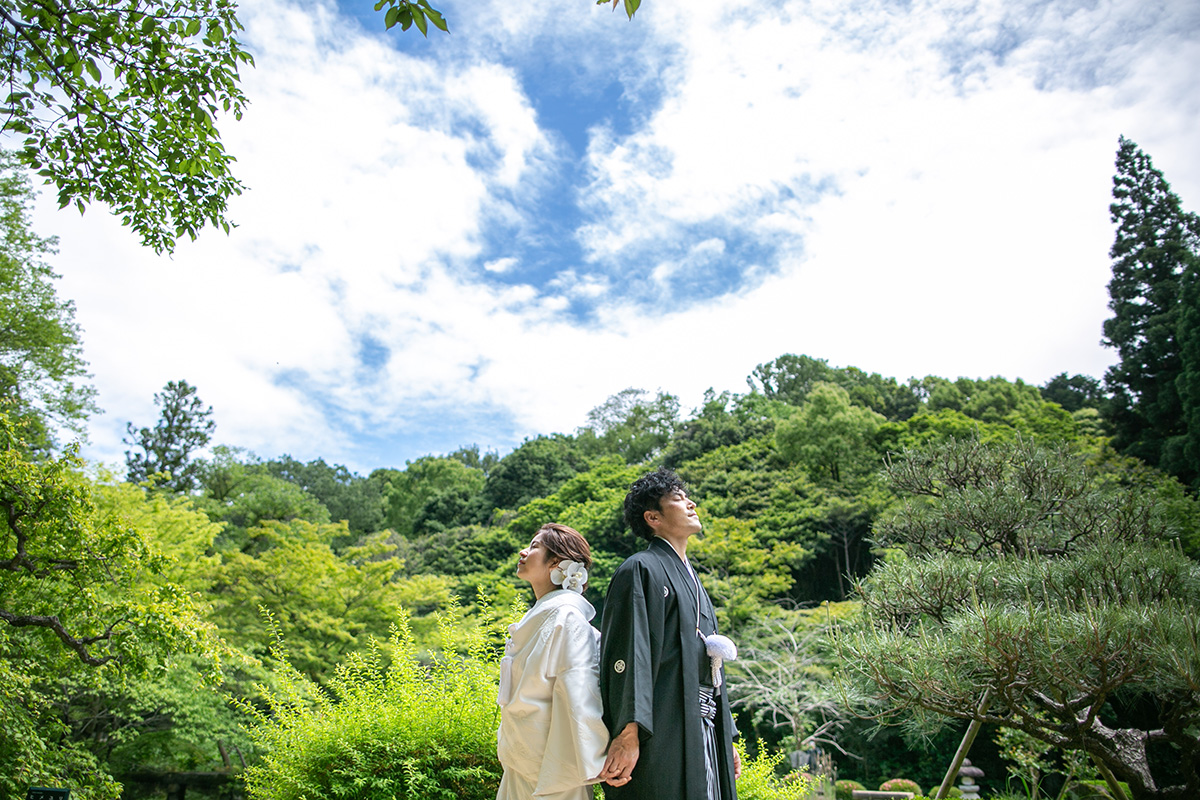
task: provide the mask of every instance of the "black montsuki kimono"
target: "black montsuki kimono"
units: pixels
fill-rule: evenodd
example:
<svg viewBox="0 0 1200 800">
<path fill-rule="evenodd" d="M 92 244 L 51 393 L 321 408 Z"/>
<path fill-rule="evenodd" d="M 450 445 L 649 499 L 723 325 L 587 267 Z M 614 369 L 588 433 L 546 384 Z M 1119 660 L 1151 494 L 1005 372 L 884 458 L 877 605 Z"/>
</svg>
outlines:
<svg viewBox="0 0 1200 800">
<path fill-rule="evenodd" d="M 711 684 L 711 669 L 704 643 L 697 634 L 697 587 L 683 562 L 668 542 L 655 537 L 647 549 L 627 559 L 616 572 L 608 588 L 602 621 L 600 681 L 605 723 L 614 738 L 630 721 L 640 725 L 640 753 L 630 781 L 625 787 L 603 786 L 607 797 L 623 800 L 704 800 L 708 796 L 699 700 L 700 681 Z M 725 684 L 717 698 L 716 730 L 722 800 L 735 800 L 732 742 L 734 728 Z M 700 630 L 705 635 L 716 633 L 716 617 L 708 594 L 699 586 Z"/>
</svg>

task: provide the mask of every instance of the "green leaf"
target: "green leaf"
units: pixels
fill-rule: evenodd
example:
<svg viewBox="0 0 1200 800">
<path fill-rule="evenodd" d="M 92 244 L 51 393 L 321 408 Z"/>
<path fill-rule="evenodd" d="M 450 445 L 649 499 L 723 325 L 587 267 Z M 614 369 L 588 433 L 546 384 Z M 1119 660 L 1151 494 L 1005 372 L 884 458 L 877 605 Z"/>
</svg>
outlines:
<svg viewBox="0 0 1200 800">
<path fill-rule="evenodd" d="M 400 14 L 401 8 L 397 6 L 390 7 L 385 15 L 385 25 L 386 29 L 391 29 L 396 24 Z"/>
<path fill-rule="evenodd" d="M 430 7 L 422 0 L 422 5 L 424 5 L 426 15 L 433 24 L 436 27 L 444 32 L 448 32 L 448 26 L 440 12 Z"/>
<path fill-rule="evenodd" d="M 102 80 L 102 75 L 100 70 L 94 59 L 88 58 L 85 62 L 86 69 L 91 77 L 98 83 Z"/>
<path fill-rule="evenodd" d="M 423 10 L 418 6 L 413 6 L 412 8 L 414 20 L 417 27 L 423 35 L 427 37 L 427 22 Z"/>
<path fill-rule="evenodd" d="M 629 19 L 631 19 L 640 6 L 640 0 L 624 0 L 624 7 L 627 13 Z"/>
</svg>

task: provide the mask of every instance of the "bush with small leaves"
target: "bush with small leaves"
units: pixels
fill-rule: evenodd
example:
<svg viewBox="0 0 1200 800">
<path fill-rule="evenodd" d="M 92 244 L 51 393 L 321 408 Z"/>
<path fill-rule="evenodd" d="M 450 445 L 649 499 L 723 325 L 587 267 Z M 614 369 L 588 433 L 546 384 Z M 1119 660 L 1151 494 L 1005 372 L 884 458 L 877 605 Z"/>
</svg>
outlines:
<svg viewBox="0 0 1200 800">
<path fill-rule="evenodd" d="M 749 759 L 742 744 L 739 742 L 735 744 L 742 763 L 742 772 L 736 783 L 736 793 L 739 800 L 806 800 L 815 796 L 817 780 L 804 771 L 792 770 L 781 776 L 777 773 L 777 769 L 786 756 L 782 753 L 770 753 L 762 748 L 754 759 Z"/>
<path fill-rule="evenodd" d="M 1071 800 L 1111 800 L 1113 795 L 1110 789 L 1103 780 L 1080 780 L 1072 783 L 1065 796 Z M 1128 784 L 1121 781 L 1120 785 L 1127 798 L 1132 796 Z"/>
<path fill-rule="evenodd" d="M 852 800 L 852 793 L 856 790 L 864 790 L 865 786 L 857 781 L 846 779 L 835 781 L 835 792 L 836 800 Z"/>
<path fill-rule="evenodd" d="M 353 655 L 340 666 L 327 686 L 320 687 L 287 664 L 281 640 L 276 637 L 278 655 L 272 689 L 263 688 L 267 711 L 242 703 L 238 704 L 256 719 L 251 732 L 266 757 L 244 772 L 248 793 L 253 800 L 365 800 L 386 796 L 398 800 L 494 800 L 502 771 L 496 753 L 498 660 L 486 631 L 476 627 L 467 654 L 455 652 L 457 609 L 440 616 L 441 649 L 421 659 L 406 621 L 395 630 L 389 643 L 377 643 L 367 653 Z"/>
<path fill-rule="evenodd" d="M 924 794 L 920 786 L 914 781 L 902 778 L 893 778 L 881 784 L 878 791 L 893 792 L 911 792 L 915 795 L 922 795 Z"/>
</svg>

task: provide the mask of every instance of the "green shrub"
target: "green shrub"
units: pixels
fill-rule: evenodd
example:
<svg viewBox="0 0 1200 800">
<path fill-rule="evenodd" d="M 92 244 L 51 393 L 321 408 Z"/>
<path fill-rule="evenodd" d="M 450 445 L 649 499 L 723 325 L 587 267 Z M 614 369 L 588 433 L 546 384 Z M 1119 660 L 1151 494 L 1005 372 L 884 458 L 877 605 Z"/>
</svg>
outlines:
<svg viewBox="0 0 1200 800">
<path fill-rule="evenodd" d="M 762 748 L 755 759 L 749 760 L 741 743 L 737 741 L 735 745 L 742 762 L 742 772 L 736 783 L 736 792 L 739 800 L 801 800 L 812 797 L 817 781 L 806 772 L 793 770 L 781 776 L 776 771 L 785 758 L 784 753 L 769 753 Z"/>
<path fill-rule="evenodd" d="M 857 781 L 846 779 L 835 781 L 835 792 L 836 800 L 852 800 L 852 793 L 856 790 L 864 790 L 865 786 Z"/>
<path fill-rule="evenodd" d="M 488 649 L 485 632 L 476 628 L 467 655 L 456 654 L 448 643 L 454 641 L 457 608 L 439 617 L 441 647 L 426 664 L 418 660 L 412 634 L 405 620 L 386 644 L 374 643 L 368 653 L 352 656 L 339 666 L 328 686 L 320 688 L 289 665 L 277 634 L 275 688 L 263 691 L 268 711 L 240 704 L 256 718 L 251 733 L 265 754 L 262 762 L 245 770 L 248 795 L 255 800 L 372 800 L 383 797 L 399 800 L 494 800 L 502 770 L 495 753 L 499 710 L 495 701 L 498 667 L 495 654 Z"/>
<path fill-rule="evenodd" d="M 1110 800 L 1113 796 L 1104 780 L 1080 780 L 1072 783 L 1067 796 L 1073 800 Z M 1127 797 L 1133 797 L 1127 783 L 1120 782 L 1121 787 Z"/>
<path fill-rule="evenodd" d="M 911 792 L 915 795 L 923 795 L 924 793 L 919 785 L 914 781 L 902 778 L 893 778 L 881 784 L 878 791 L 895 792 Z"/>
</svg>

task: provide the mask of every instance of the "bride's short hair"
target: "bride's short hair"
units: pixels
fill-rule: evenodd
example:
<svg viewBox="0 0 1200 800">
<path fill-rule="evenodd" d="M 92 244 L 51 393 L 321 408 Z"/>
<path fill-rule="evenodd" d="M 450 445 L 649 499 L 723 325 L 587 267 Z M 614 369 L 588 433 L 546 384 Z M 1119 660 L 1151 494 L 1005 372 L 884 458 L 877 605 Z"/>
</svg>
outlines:
<svg viewBox="0 0 1200 800">
<path fill-rule="evenodd" d="M 585 538 L 576 530 L 568 526 L 557 523 L 547 523 L 540 528 L 538 532 L 542 535 L 542 542 L 552 559 L 574 561 L 582 563 L 586 569 L 590 570 L 592 563 L 590 548 Z"/>
</svg>

